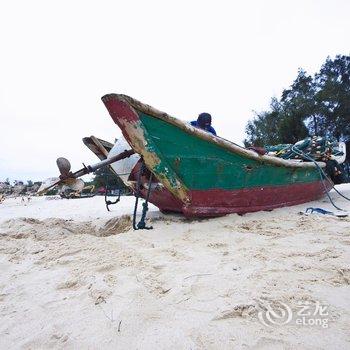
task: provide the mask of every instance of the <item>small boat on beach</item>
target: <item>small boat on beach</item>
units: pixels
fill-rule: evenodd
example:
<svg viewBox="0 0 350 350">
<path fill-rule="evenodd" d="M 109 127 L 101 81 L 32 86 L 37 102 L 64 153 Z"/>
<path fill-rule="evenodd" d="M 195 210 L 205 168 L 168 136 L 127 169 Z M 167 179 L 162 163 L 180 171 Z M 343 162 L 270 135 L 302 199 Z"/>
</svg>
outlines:
<svg viewBox="0 0 350 350">
<path fill-rule="evenodd" d="M 100 159 L 130 149 L 135 152 L 130 158 L 111 164 L 116 174 L 122 169 L 124 160 L 128 162 L 128 172 L 122 174 L 125 183 L 164 212 L 179 212 L 188 217 L 213 217 L 233 213 L 246 213 L 305 203 L 319 198 L 333 187 L 331 179 L 323 175 L 320 169 L 326 167 L 324 162 L 306 162 L 294 160 L 288 160 L 268 155 L 263 155 L 222 138 L 208 133 L 128 96 L 119 94 L 108 94 L 101 98 L 113 120 L 121 130 L 125 140 L 116 144 L 104 157 L 99 150 Z"/>
</svg>

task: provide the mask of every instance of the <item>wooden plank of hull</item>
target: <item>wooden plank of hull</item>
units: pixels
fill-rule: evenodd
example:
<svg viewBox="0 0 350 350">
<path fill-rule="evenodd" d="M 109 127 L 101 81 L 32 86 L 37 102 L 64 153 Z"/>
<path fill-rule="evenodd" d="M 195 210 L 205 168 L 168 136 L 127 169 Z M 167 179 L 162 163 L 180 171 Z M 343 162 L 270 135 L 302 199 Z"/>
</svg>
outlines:
<svg viewBox="0 0 350 350">
<path fill-rule="evenodd" d="M 168 211 L 182 213 L 187 217 L 211 217 L 220 216 L 232 213 L 242 214 L 264 210 L 271 210 L 277 208 L 305 203 L 321 197 L 325 192 L 324 184 L 320 181 L 315 183 L 299 184 L 261 188 L 255 188 L 230 191 L 220 190 L 190 191 L 191 199 L 190 205 L 185 205 L 175 197 L 166 188 L 156 189 L 151 192 L 150 198 L 150 202 L 163 211 Z M 141 196 L 145 198 L 148 191 L 144 188 L 141 192 Z M 325 184 L 328 191 L 331 188 L 332 184 L 326 180 Z M 147 184 L 147 179 L 145 179 L 143 184 Z"/>
<path fill-rule="evenodd" d="M 333 186 L 329 181 L 325 181 L 325 185 L 320 181 L 317 182 L 298 184 L 293 184 L 285 186 L 275 186 L 260 188 L 253 188 L 230 191 L 221 190 L 191 191 L 191 205 L 187 207 L 184 206 L 182 210 L 185 216 L 192 217 L 203 216 L 207 217 L 232 213 L 237 213 L 241 214 L 250 212 L 254 212 L 262 210 L 271 210 L 276 208 L 295 205 L 305 203 L 316 199 L 322 196 L 325 192 L 325 186 L 328 192 Z"/>
<path fill-rule="evenodd" d="M 113 148 L 113 144 L 107 141 L 105 141 L 94 136 L 89 136 L 91 137 L 84 137 L 83 139 L 83 143 L 101 160 L 103 160 L 107 158 L 109 151 Z"/>
</svg>

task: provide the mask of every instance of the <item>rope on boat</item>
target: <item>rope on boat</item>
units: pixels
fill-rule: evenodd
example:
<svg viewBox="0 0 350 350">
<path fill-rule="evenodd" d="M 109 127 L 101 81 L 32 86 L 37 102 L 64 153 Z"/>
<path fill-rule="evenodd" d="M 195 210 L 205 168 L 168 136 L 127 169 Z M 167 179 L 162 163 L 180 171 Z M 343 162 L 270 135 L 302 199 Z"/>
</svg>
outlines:
<svg viewBox="0 0 350 350">
<path fill-rule="evenodd" d="M 148 184 L 148 188 L 145 202 L 141 205 L 143 206 L 141 218 L 138 224 L 136 224 L 136 218 L 137 214 L 138 202 L 140 196 L 141 178 L 144 168 L 144 162 L 142 162 L 141 165 L 140 169 L 138 173 L 137 181 L 137 185 L 135 193 L 135 203 L 133 215 L 133 228 L 134 230 L 145 229 L 153 229 L 153 227 L 151 226 L 146 226 L 146 221 L 145 223 L 146 216 L 148 209 L 148 203 L 151 190 L 151 183 L 153 175 L 152 173 L 151 173 Z"/>
<path fill-rule="evenodd" d="M 109 200 L 108 197 L 109 180 L 107 179 L 115 175 L 111 174 L 105 174 L 103 175 L 105 182 L 105 192 L 104 199 L 107 211 L 111 211 L 109 207 L 110 205 L 114 205 L 118 203 L 120 200 L 121 193 L 121 189 L 118 189 L 119 191 L 117 199 L 114 201 Z"/>
<path fill-rule="evenodd" d="M 319 172 L 321 180 L 325 190 L 325 192 L 332 205 L 338 210 L 342 211 L 346 211 L 345 210 L 337 206 L 333 201 L 328 192 L 324 179 L 328 177 L 321 167 L 319 165 L 316 160 L 315 160 L 307 155 L 302 151 L 298 150 L 297 151 L 293 145 L 291 149 L 294 153 L 306 159 L 307 160 L 312 161 L 316 166 Z M 347 200 L 350 201 L 350 199 L 345 196 L 337 190 L 333 183 L 332 189 L 333 189 L 341 196 Z"/>
<path fill-rule="evenodd" d="M 104 198 L 105 200 L 105 204 L 108 211 L 110 211 L 109 207 L 110 205 L 114 205 L 118 203 L 120 201 L 121 193 L 121 189 L 118 189 L 118 196 L 116 200 L 114 201 L 109 200 L 108 197 L 108 182 L 106 182 L 106 189 Z"/>
<path fill-rule="evenodd" d="M 151 172 L 148 184 L 148 188 L 145 202 L 142 204 L 143 208 L 142 211 L 142 215 L 140 221 L 137 226 L 139 230 L 140 229 L 153 229 L 153 227 L 151 226 L 147 227 L 145 222 L 146 216 L 148 209 L 148 205 L 149 197 L 151 192 L 152 178 L 153 174 Z"/>
</svg>

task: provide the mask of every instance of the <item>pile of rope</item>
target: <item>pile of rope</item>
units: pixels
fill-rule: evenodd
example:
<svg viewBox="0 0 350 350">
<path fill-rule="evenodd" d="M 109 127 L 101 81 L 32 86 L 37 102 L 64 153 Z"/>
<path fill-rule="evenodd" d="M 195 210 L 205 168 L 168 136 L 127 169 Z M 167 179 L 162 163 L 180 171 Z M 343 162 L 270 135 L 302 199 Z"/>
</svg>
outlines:
<svg viewBox="0 0 350 350">
<path fill-rule="evenodd" d="M 303 139 L 294 144 L 281 144 L 274 146 L 267 146 L 265 147 L 268 153 L 284 159 L 293 159 L 305 161 L 321 161 L 326 163 L 325 173 L 330 177 L 335 184 L 338 184 L 346 182 L 346 176 L 343 168 L 333 157 L 342 156 L 343 152 L 339 150 L 339 143 L 335 140 L 324 137 L 314 136 Z"/>
</svg>

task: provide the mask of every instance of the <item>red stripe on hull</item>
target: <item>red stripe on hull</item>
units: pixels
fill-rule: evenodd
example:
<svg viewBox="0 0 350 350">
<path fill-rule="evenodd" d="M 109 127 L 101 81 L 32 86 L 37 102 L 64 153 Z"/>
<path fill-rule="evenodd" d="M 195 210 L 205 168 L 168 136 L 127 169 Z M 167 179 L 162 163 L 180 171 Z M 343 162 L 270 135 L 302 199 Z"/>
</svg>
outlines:
<svg viewBox="0 0 350 350">
<path fill-rule="evenodd" d="M 270 210 L 281 207 L 300 204 L 315 200 L 320 197 L 326 192 L 322 181 L 299 184 L 293 184 L 284 186 L 262 187 L 230 191 L 224 190 L 212 190 L 202 191 L 194 190 L 190 191 L 191 197 L 191 205 L 181 208 L 184 215 L 188 217 L 211 217 L 223 215 L 231 213 L 241 213 L 254 212 L 264 210 Z M 331 182 L 325 180 L 327 191 L 332 188 Z"/>
<path fill-rule="evenodd" d="M 180 201 L 174 197 L 172 193 L 165 188 L 157 189 L 152 190 L 149 200 L 162 211 L 169 211 L 182 213 L 187 217 L 214 217 L 234 213 L 240 214 L 265 210 L 271 210 L 276 208 L 300 204 L 312 201 L 321 197 L 325 192 L 324 186 L 320 180 L 319 182 L 269 187 L 244 189 L 231 191 L 214 189 L 205 191 L 195 190 L 190 190 L 191 200 L 191 204 L 186 206 Z M 141 196 L 145 199 L 147 192 L 146 187 L 141 190 Z M 328 191 L 332 188 L 332 183 L 326 180 L 325 183 Z"/>
</svg>

